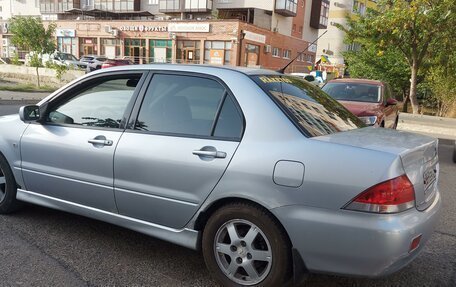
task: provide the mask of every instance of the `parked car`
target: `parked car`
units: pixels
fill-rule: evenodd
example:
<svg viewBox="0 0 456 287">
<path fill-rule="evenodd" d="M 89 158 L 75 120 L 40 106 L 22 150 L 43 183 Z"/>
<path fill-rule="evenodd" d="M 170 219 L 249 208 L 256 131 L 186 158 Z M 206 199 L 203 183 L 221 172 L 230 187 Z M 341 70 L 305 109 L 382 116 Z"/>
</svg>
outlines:
<svg viewBox="0 0 456 287">
<path fill-rule="evenodd" d="M 420 252 L 430 237 L 439 214 L 441 199 L 437 186 L 438 170 L 437 140 L 430 137 L 399 131 L 366 127 L 360 120 L 318 88 L 300 79 L 266 70 L 185 65 L 154 64 L 119 67 L 94 71 L 67 85 L 36 104 L 22 107 L 18 114 L 0 118 L 0 213 L 12 212 L 23 201 L 78 214 L 109 222 L 187 247 L 201 250 L 209 271 L 225 286 L 282 286 L 292 275 L 297 281 L 306 271 L 324 273 L 376 277 L 393 273 L 410 263 Z"/>
<path fill-rule="evenodd" d="M 85 55 L 80 58 L 81 63 L 82 62 L 87 63 L 88 69 L 89 71 L 93 71 L 99 69 L 101 69 L 103 63 L 107 60 L 109 60 L 107 58 L 103 56 L 91 55 Z"/>
<path fill-rule="evenodd" d="M 312 75 L 307 73 L 290 73 L 291 76 L 295 76 L 305 80 L 317 86 L 321 83 Z"/>
<path fill-rule="evenodd" d="M 87 63 L 83 62 L 78 59 L 72 54 L 68 53 L 57 52 L 50 55 L 50 59 L 55 63 L 59 64 L 63 64 L 69 67 L 81 69 L 87 69 Z"/>
<path fill-rule="evenodd" d="M 365 124 L 369 125 L 396 129 L 397 128 L 399 112 L 397 106 L 397 101 L 393 96 L 390 88 L 388 84 L 383 82 L 371 80 L 359 79 L 336 79 L 330 81 L 324 85 L 322 89 L 333 98 L 337 100 L 349 110 L 361 119 Z"/>
<path fill-rule="evenodd" d="M 101 67 L 103 69 L 118 66 L 130 65 L 134 65 L 134 63 L 129 59 L 108 59 L 103 63 Z"/>
</svg>

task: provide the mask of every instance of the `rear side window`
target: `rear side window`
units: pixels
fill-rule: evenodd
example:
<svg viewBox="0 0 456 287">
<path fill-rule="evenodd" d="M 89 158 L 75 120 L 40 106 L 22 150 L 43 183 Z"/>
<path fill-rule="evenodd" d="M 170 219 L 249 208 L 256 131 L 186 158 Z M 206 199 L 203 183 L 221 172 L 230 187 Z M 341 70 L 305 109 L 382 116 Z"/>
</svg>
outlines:
<svg viewBox="0 0 456 287">
<path fill-rule="evenodd" d="M 135 129 L 138 130 L 160 133 L 173 134 L 185 136 L 208 137 L 213 136 L 225 138 L 239 138 L 242 130 L 242 120 L 232 100 L 228 97 L 225 89 L 221 84 L 214 80 L 206 78 L 182 75 L 176 75 L 156 74 L 152 79 L 144 99 L 136 122 Z"/>
<path fill-rule="evenodd" d="M 319 89 L 304 81 L 295 77 L 276 75 L 266 75 L 264 76 L 252 76 L 253 80 L 276 102 L 302 132 L 309 137 L 325 135 L 358 128 L 365 126 L 359 119 L 347 110 L 339 103 L 330 97 Z"/>
</svg>

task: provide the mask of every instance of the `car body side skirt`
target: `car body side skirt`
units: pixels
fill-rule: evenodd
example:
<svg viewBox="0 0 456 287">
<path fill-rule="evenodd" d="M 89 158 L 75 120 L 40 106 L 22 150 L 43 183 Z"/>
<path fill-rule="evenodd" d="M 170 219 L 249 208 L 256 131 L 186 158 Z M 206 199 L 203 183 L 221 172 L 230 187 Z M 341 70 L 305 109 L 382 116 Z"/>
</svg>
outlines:
<svg viewBox="0 0 456 287">
<path fill-rule="evenodd" d="M 21 189 L 17 189 L 17 198 L 18 200 L 42 206 L 76 214 L 113 224 L 164 240 L 185 247 L 196 250 L 198 247 L 200 232 L 190 229 L 185 228 L 181 229 L 175 229 L 132 218 L 114 213 L 74 203 L 67 201 Z"/>
</svg>

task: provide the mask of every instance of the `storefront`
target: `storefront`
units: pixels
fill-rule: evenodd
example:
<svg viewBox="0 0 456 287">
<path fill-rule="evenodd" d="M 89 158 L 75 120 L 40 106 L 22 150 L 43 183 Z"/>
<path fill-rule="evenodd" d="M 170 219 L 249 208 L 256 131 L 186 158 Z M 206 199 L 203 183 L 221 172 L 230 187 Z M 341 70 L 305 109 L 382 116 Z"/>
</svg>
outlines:
<svg viewBox="0 0 456 287">
<path fill-rule="evenodd" d="M 84 55 L 98 55 L 98 39 L 93 37 L 87 38 L 88 37 L 83 37 L 78 39 L 80 44 L 79 49 L 79 57 L 83 56 Z"/>
<path fill-rule="evenodd" d="M 143 64 L 147 62 L 146 57 L 146 39 L 137 39 L 127 38 L 125 39 L 124 40 L 124 56 L 130 58 L 134 63 L 139 64 Z"/>
<path fill-rule="evenodd" d="M 149 63 L 174 63 L 243 66 L 259 68 L 278 69 L 285 65 L 309 44 L 306 41 L 272 32 L 238 20 L 178 21 L 162 21 L 142 20 L 120 21 L 122 20 L 108 21 L 96 20 L 82 21 L 58 20 L 53 22 L 57 24 L 56 35 L 56 44 L 59 51 L 73 54 L 77 57 L 84 55 L 98 55 L 110 58 L 129 58 L 136 63 L 140 64 Z M 299 72 L 307 72 L 309 66 L 308 59 L 314 58 L 315 53 L 308 51 L 305 58 L 301 57 L 291 65 L 288 71 Z M 8 35 L 0 35 L 5 40 L 2 48 L 2 55 L 7 55 L 10 48 L 7 39 Z M 52 22 L 44 21 L 45 25 Z M 274 51 L 283 51 L 275 54 Z"/>
</svg>

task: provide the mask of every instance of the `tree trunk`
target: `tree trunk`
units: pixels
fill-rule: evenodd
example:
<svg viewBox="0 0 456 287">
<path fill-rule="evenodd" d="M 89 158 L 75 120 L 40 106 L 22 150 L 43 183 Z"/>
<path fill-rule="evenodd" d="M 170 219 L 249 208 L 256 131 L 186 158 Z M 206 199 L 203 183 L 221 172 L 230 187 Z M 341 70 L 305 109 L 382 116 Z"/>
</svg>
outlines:
<svg viewBox="0 0 456 287">
<path fill-rule="evenodd" d="M 40 89 L 40 82 L 39 71 L 39 67 L 36 67 L 37 82 L 38 89 L 39 87 Z"/>
<path fill-rule="evenodd" d="M 411 68 L 411 76 L 410 91 L 409 95 L 411 104 L 412 106 L 413 114 L 418 114 L 419 112 L 419 105 L 417 99 L 417 80 L 418 68 L 417 61 L 418 60 L 414 59 Z"/>
</svg>

